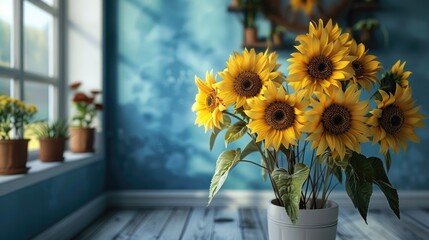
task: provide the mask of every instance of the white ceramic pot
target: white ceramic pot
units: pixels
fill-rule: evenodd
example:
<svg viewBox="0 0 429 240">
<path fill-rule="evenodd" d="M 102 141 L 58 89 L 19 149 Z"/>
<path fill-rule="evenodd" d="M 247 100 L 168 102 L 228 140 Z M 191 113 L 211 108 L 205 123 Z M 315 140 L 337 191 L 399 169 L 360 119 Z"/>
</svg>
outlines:
<svg viewBox="0 0 429 240">
<path fill-rule="evenodd" d="M 332 201 L 328 201 L 325 209 L 300 209 L 297 223 L 293 224 L 286 212 L 284 207 L 273 204 L 274 199 L 269 203 L 267 211 L 268 231 L 270 240 L 316 240 L 335 240 L 338 217 L 338 204 Z"/>
</svg>

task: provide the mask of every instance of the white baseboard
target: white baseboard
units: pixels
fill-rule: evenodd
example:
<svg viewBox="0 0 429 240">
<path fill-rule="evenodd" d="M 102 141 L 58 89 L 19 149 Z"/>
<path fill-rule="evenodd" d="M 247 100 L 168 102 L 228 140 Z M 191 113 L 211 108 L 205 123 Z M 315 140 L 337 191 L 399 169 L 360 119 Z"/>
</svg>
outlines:
<svg viewBox="0 0 429 240">
<path fill-rule="evenodd" d="M 153 191 L 145 190 L 139 191 L 111 191 L 103 194 L 65 218 L 36 237 L 35 240 L 44 240 L 69 239 L 73 237 L 104 212 L 107 207 L 122 208 L 157 207 L 203 207 L 207 206 L 207 201 L 208 191 L 202 190 L 157 190 Z M 226 190 L 219 192 L 213 200 L 210 207 L 265 207 L 274 196 L 271 191 Z M 429 191 L 399 191 L 400 205 L 400 209 L 409 208 L 429 208 Z M 329 199 L 335 201 L 343 208 L 354 207 L 346 192 L 338 191 L 332 193 Z M 370 202 L 370 208 L 375 209 L 381 209 L 389 207 L 384 195 L 380 192 L 374 192 Z"/>
<path fill-rule="evenodd" d="M 107 193 L 107 197 L 108 205 L 114 207 L 164 207 L 168 206 L 181 207 L 200 207 L 207 206 L 208 195 L 208 191 L 200 190 L 189 191 L 171 190 L 163 190 L 149 191 L 144 190 L 140 191 L 112 191 Z M 237 207 L 265 207 L 270 200 L 274 198 L 272 191 L 259 191 L 237 190 L 225 190 L 219 192 L 213 200 L 210 206 Z M 400 208 L 429 208 L 429 191 L 399 191 Z M 336 191 L 331 194 L 329 199 L 335 201 L 342 207 L 354 207 L 346 192 L 340 191 Z M 389 208 L 387 201 L 382 192 L 374 192 L 370 201 L 370 208 Z"/>
<path fill-rule="evenodd" d="M 98 197 L 80 208 L 71 214 L 37 236 L 32 240 L 49 240 L 66 239 L 70 239 L 86 227 L 99 216 L 104 212 L 107 206 L 106 195 L 107 194 L 103 194 Z"/>
</svg>

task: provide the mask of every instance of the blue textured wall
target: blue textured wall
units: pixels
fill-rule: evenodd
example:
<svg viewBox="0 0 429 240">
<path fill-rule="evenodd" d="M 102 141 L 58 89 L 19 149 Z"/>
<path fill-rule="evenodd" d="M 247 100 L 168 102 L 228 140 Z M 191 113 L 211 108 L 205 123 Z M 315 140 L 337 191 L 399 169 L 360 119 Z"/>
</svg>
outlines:
<svg viewBox="0 0 429 240">
<path fill-rule="evenodd" d="M 105 188 L 105 161 L 100 161 L 87 166 L 66 173 L 0 197 L 0 239 L 9 239 L 13 240 L 24 239 L 29 239 L 35 236 L 95 198 L 103 192 Z"/>
<path fill-rule="evenodd" d="M 118 0 L 116 28 L 108 35 L 117 35 L 117 47 L 116 58 L 111 60 L 108 68 L 114 68 L 117 74 L 108 87 L 113 97 L 108 105 L 112 107 L 112 117 L 108 135 L 110 152 L 108 175 L 110 188 L 119 189 L 207 189 L 215 167 L 215 162 L 219 153 L 224 149 L 220 140 L 212 152 L 208 151 L 209 134 L 204 134 L 204 130 L 193 125 L 196 115 L 190 111 L 197 90 L 194 84 L 194 75 L 204 76 L 205 71 L 213 68 L 215 72 L 223 70 L 225 62 L 234 49 L 241 52 L 242 28 L 237 16 L 226 11 L 229 0 L 216 1 L 168 0 L 151 1 L 147 0 Z M 427 46 L 429 22 L 424 7 L 405 1 L 398 0 L 393 3 L 382 3 L 385 8 L 377 14 L 390 33 L 390 48 L 371 52 L 378 55 L 385 67 L 390 67 L 398 58 L 408 60 L 407 68 L 414 72 L 410 81 L 414 89 L 414 96 L 423 107 L 422 111 L 428 115 L 429 99 L 425 92 L 429 86 L 429 74 L 427 70 L 429 59 L 429 47 Z M 428 161 L 423 157 L 429 155 L 429 129 L 418 130 L 423 142 L 419 145 L 411 145 L 407 153 L 395 156 L 391 173 L 393 184 L 401 189 L 429 189 Z M 231 172 L 225 187 L 232 189 L 260 189 L 270 187 L 261 181 L 260 170 L 251 165 L 242 164 Z M 280 52 L 280 60 L 284 64 L 290 52 Z M 371 145 L 367 144 L 363 152 L 371 152 Z"/>
</svg>

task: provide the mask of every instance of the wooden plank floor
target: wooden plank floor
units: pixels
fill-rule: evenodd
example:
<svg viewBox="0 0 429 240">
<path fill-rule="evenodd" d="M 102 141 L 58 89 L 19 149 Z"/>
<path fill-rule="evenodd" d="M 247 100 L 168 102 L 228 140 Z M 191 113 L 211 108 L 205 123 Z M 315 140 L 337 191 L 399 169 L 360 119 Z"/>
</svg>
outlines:
<svg viewBox="0 0 429 240">
<path fill-rule="evenodd" d="M 90 239 L 103 240 L 113 239 L 118 240 L 135 240 L 158 239 L 173 240 L 178 239 L 189 240 L 196 239 L 207 240 L 211 239 L 220 240 L 236 239 L 241 240 L 263 240 L 267 238 L 266 210 L 253 208 L 201 208 L 163 208 L 110 210 L 75 237 L 76 240 L 86 240 Z M 340 208 L 339 220 L 337 235 L 338 240 L 370 239 L 381 240 L 385 239 L 394 240 L 429 240 L 429 209 L 418 209 L 402 210 L 400 221 L 388 210 L 372 210 L 368 215 L 368 225 L 366 225 L 356 210 Z"/>
</svg>

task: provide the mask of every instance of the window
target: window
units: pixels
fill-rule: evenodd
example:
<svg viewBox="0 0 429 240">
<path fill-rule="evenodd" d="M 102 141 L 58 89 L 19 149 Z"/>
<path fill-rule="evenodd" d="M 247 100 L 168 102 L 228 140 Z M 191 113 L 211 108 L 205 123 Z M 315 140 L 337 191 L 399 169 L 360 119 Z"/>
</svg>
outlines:
<svg viewBox="0 0 429 240">
<path fill-rule="evenodd" d="M 57 118 L 59 114 L 59 110 L 63 101 L 59 97 L 58 90 L 64 85 L 61 69 L 62 60 L 61 51 L 62 44 L 61 39 L 63 29 L 61 28 L 63 20 L 60 14 L 60 4 L 64 1 L 58 0 L 0 0 L 0 94 L 15 97 L 29 103 L 35 104 L 38 108 L 38 112 L 35 119 L 51 121 Z M 32 140 L 30 143 L 30 149 L 38 149 L 38 141 Z M 27 132 L 27 137 L 31 137 Z"/>
</svg>

